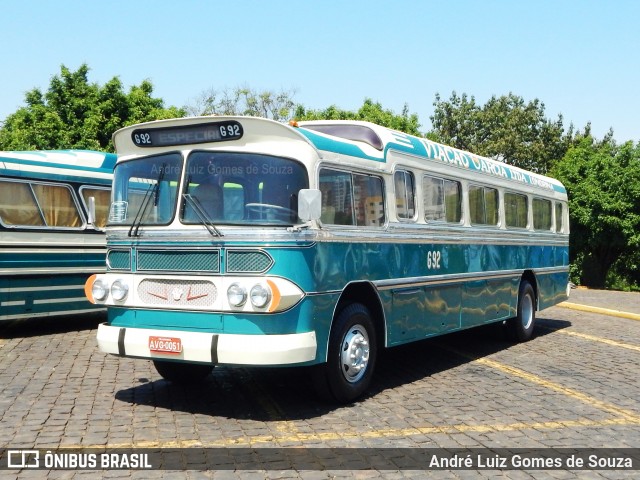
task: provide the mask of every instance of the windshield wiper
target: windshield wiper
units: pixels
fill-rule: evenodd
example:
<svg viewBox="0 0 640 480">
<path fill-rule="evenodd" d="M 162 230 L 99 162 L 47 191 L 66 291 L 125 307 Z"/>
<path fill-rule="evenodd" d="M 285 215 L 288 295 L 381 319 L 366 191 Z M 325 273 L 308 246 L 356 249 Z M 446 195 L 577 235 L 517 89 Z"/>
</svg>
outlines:
<svg viewBox="0 0 640 480">
<path fill-rule="evenodd" d="M 128 235 L 129 237 L 133 236 L 137 236 L 140 225 L 145 214 L 150 200 L 154 195 L 157 184 L 155 185 L 150 185 L 147 190 L 139 208 L 129 230 Z"/>
<path fill-rule="evenodd" d="M 212 236 L 222 237 L 223 235 L 216 227 L 208 216 L 206 212 L 200 203 L 197 198 L 195 198 L 190 194 L 184 192 L 183 197 L 191 207 L 201 222 Z"/>
<path fill-rule="evenodd" d="M 154 185 L 150 185 L 136 214 L 128 233 L 128 236 L 138 236 L 138 232 L 144 218 L 151 199 L 154 198 L 154 206 L 157 206 L 159 195 L 159 186 L 164 177 L 166 169 L 166 164 L 163 164 L 159 174 Z"/>
</svg>

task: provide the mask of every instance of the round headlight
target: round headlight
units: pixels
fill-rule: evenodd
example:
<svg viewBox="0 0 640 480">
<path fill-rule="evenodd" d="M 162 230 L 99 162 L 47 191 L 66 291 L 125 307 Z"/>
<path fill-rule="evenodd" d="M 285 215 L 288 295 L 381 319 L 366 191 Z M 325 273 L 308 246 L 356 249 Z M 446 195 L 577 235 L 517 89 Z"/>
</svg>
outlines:
<svg viewBox="0 0 640 480">
<path fill-rule="evenodd" d="M 114 300 L 121 301 L 126 298 L 129 288 L 127 284 L 121 279 L 116 279 L 111 286 L 111 294 Z"/>
<path fill-rule="evenodd" d="M 244 287 L 237 283 L 232 283 L 229 287 L 227 291 L 227 295 L 229 304 L 234 307 L 239 307 L 243 305 L 246 301 L 247 297 L 247 293 Z"/>
<path fill-rule="evenodd" d="M 94 299 L 94 300 L 101 301 L 105 300 L 108 294 L 108 286 L 103 280 L 97 279 L 93 284 L 91 288 L 91 293 Z"/>
<path fill-rule="evenodd" d="M 257 284 L 252 287 L 250 293 L 251 303 L 258 308 L 262 308 L 267 305 L 271 298 L 271 293 L 270 289 L 266 286 L 262 284 Z"/>
</svg>

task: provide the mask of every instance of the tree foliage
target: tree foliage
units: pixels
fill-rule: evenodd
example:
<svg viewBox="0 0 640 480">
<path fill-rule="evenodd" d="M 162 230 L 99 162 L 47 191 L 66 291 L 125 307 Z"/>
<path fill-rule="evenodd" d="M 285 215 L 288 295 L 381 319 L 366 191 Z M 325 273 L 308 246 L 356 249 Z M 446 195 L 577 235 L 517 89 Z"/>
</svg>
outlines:
<svg viewBox="0 0 640 480">
<path fill-rule="evenodd" d="M 465 93 L 460 96 L 454 91 L 448 101 L 442 100 L 440 95 L 436 94 L 434 105 L 434 113 L 431 117 L 435 138 L 446 144 L 481 155 L 497 159 L 522 168 L 544 174 L 566 153 L 573 135 L 572 126 L 565 135 L 561 115 L 555 120 L 546 119 L 544 104 L 537 99 L 526 103 L 523 98 L 511 93 L 498 97 L 492 96 L 484 106 L 477 105 L 474 96 L 468 97 Z"/>
<path fill-rule="evenodd" d="M 296 108 L 295 115 L 295 120 L 316 120 L 320 119 L 339 120 L 347 120 L 368 121 L 393 129 L 417 136 L 422 136 L 419 130 L 420 125 L 418 117 L 415 113 L 409 113 L 408 105 L 405 105 L 401 114 L 396 114 L 391 110 L 383 108 L 381 104 L 366 97 L 362 106 L 356 111 L 351 111 L 343 110 L 334 105 L 322 110 L 316 110 L 306 109 L 300 105 Z"/>
<path fill-rule="evenodd" d="M 0 131 L 0 149 L 8 150 L 59 149 L 75 148 L 113 151 L 111 136 L 114 131 L 127 125 L 151 120 L 184 116 L 185 110 L 173 107 L 165 108 L 162 99 L 152 97 L 153 87 L 149 80 L 144 80 L 140 85 L 134 86 L 126 94 L 119 77 L 114 77 L 103 86 L 88 81 L 89 67 L 84 63 L 75 72 L 62 65 L 60 74 L 52 77 L 48 90 L 44 93 L 35 87 L 24 95 L 26 105 L 7 117 Z"/>
<path fill-rule="evenodd" d="M 269 90 L 259 91 L 246 87 L 237 87 L 231 90 L 225 89 L 220 91 L 213 88 L 203 92 L 186 108 L 189 115 L 242 115 L 268 118 L 278 121 L 286 121 L 291 119 L 295 107 L 294 92 L 282 90 L 278 92 Z"/>
<path fill-rule="evenodd" d="M 596 287 L 640 287 L 640 144 L 615 144 L 612 130 L 600 141 L 593 140 L 590 123 L 580 133 L 571 126 L 565 131 L 561 114 L 554 120 L 546 119 L 544 104 L 537 99 L 527 102 L 513 94 L 494 96 L 484 105 L 477 104 L 474 97 L 453 92 L 447 102 L 437 94 L 434 101 L 433 130 L 425 136 L 461 149 L 501 160 L 526 169 L 554 176 L 564 183 L 568 190 L 571 228 L 570 245 L 572 279 L 581 284 Z M 83 65 L 73 72 L 63 65 L 59 74 L 53 76 L 46 92 L 35 88 L 25 93 L 25 105 L 7 117 L 0 127 L 0 150 L 19 150 L 80 148 L 113 151 L 111 133 L 124 126 L 150 120 L 191 115 L 246 115 L 270 118 L 277 121 L 331 119 L 367 121 L 421 137 L 419 118 L 406 106 L 399 115 L 367 97 L 356 111 L 343 110 L 334 105 L 318 110 L 308 109 L 294 101 L 292 91 L 259 91 L 246 87 L 218 91 L 214 89 L 204 92 L 185 108 L 165 107 L 162 99 L 153 97 L 153 86 L 147 79 L 125 91 L 119 77 L 114 77 L 102 86 L 88 81 L 89 66 Z"/>
<path fill-rule="evenodd" d="M 640 151 L 640 145 L 634 147 L 630 141 L 618 147 L 610 137 L 598 143 L 591 136 L 585 136 L 569 149 L 564 158 L 556 165 L 551 174 L 563 182 L 568 189 L 571 224 L 570 249 L 574 277 L 580 284 L 602 288 L 623 277 L 627 284 L 638 280 L 638 248 L 640 244 Z"/>
</svg>

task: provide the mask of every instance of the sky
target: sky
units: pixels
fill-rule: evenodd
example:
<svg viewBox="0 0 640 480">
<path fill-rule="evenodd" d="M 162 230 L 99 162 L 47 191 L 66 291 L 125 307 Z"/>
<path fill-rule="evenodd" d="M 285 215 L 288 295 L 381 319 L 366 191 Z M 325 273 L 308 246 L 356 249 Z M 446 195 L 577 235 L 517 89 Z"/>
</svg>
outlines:
<svg viewBox="0 0 640 480">
<path fill-rule="evenodd" d="M 595 138 L 601 138 L 612 128 L 617 142 L 640 141 L 640 1 L 630 0 L 341 0 L 231 0 L 55 0 L 0 0 L 3 21 L 0 36 L 0 122 L 25 104 L 23 95 L 34 87 L 46 92 L 52 77 L 60 73 L 61 64 L 74 71 L 85 62 L 90 68 L 88 80 L 102 85 L 117 75 L 127 89 L 147 79 L 154 85 L 154 96 L 162 98 L 167 106 L 186 106 L 208 89 L 223 91 L 246 85 L 254 90 L 294 91 L 293 100 L 315 110 L 333 106 L 356 111 L 368 97 L 399 114 L 405 105 L 419 117 L 422 132 L 430 131 L 436 93 L 446 100 L 454 92 L 471 96 L 482 106 L 492 97 L 514 93 L 528 102 L 537 99 L 544 103 L 546 117 L 555 120 L 561 113 L 565 127 L 583 128 L 590 121 Z"/>
</svg>

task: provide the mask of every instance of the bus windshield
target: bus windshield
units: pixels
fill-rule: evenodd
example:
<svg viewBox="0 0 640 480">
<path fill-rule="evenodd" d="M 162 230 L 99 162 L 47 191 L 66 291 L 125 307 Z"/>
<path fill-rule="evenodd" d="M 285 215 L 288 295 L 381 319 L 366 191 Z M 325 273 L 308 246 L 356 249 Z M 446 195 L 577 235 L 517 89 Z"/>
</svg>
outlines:
<svg viewBox="0 0 640 480">
<path fill-rule="evenodd" d="M 293 160 L 267 155 L 231 152 L 194 151 L 187 159 L 185 185 L 183 191 L 184 196 L 190 196 L 194 202 L 184 202 L 180 220 L 188 225 L 202 222 L 192 204 L 197 204 L 206 215 L 206 220 L 215 224 L 258 225 L 289 225 L 300 223 L 297 213 L 298 191 L 308 187 L 308 176 L 304 166 Z"/>
<path fill-rule="evenodd" d="M 148 225 L 168 225 L 174 217 L 179 180 L 182 172 L 182 156 L 178 153 L 171 153 L 127 161 L 117 164 L 114 171 L 114 181 L 109 219 L 109 225 L 133 225 L 134 223 Z"/>
</svg>

